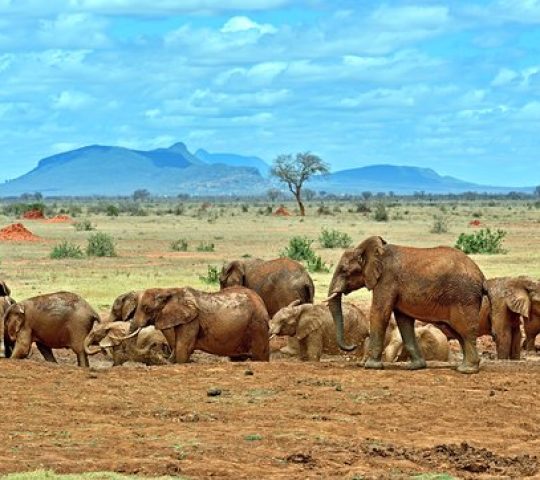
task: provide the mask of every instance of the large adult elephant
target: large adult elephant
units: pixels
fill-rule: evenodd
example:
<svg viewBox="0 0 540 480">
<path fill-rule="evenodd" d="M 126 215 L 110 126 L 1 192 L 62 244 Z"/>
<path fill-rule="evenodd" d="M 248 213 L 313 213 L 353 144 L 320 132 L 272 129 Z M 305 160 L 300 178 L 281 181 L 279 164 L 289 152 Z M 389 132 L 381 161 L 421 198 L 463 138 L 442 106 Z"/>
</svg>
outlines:
<svg viewBox="0 0 540 480">
<path fill-rule="evenodd" d="M 271 319 L 281 309 L 298 300 L 300 304 L 313 304 L 315 291 L 313 281 L 304 266 L 297 262 L 288 258 L 279 258 L 267 261 L 261 259 L 235 260 L 223 266 L 219 279 L 221 289 L 233 286 L 243 286 L 257 292 L 264 302 Z M 295 338 L 289 336 L 287 346 L 281 348 L 282 352 L 291 355 L 297 354 L 299 349 L 298 342 Z"/>
<path fill-rule="evenodd" d="M 476 347 L 479 325 L 479 318 L 483 295 L 486 289 L 484 276 L 477 265 L 461 251 L 450 247 L 416 248 L 389 244 L 379 236 L 372 236 L 360 243 L 356 248 L 345 251 L 336 267 L 329 289 L 328 304 L 336 324 L 337 342 L 343 350 L 353 350 L 357 345 L 346 345 L 344 340 L 341 301 L 342 295 L 364 287 L 373 292 L 370 313 L 370 337 L 368 358 L 365 363 L 365 368 L 379 369 L 384 368 L 381 359 L 384 345 L 385 333 L 393 311 L 406 349 L 411 359 L 410 369 L 425 368 L 426 364 L 420 352 L 414 332 L 414 319 L 430 323 L 443 323 L 458 339 L 463 351 L 463 362 L 457 367 L 460 373 L 476 373 L 479 369 L 479 358 Z"/>
<path fill-rule="evenodd" d="M 252 290 L 241 287 L 233 287 L 219 292 L 209 293 L 189 288 L 157 288 L 146 290 L 141 293 L 136 311 L 130 329 L 132 337 L 146 326 L 152 324 L 163 332 L 174 354 L 173 360 L 177 363 L 184 363 L 188 361 L 192 352 L 197 349 L 216 355 L 251 358 L 256 361 L 269 361 L 268 314 L 261 298 Z"/>
<path fill-rule="evenodd" d="M 498 359 L 510 359 L 515 360 L 520 359 L 522 344 L 522 337 L 520 327 L 520 317 L 523 318 L 524 328 L 526 337 L 523 346 L 528 350 L 534 349 L 535 339 L 540 331 L 540 281 L 524 276 L 517 277 L 500 277 L 489 279 L 487 283 L 487 287 L 490 306 L 489 313 L 491 329 L 497 348 Z"/>
<path fill-rule="evenodd" d="M 261 259 L 241 260 L 236 260 L 224 265 L 219 279 L 221 289 L 233 286 L 241 286 L 252 289 L 262 298 L 270 317 L 294 301 L 299 300 L 300 304 L 313 303 L 314 295 L 314 284 L 309 274 L 301 264 L 288 258 L 279 258 L 267 261 Z"/>
<path fill-rule="evenodd" d="M 11 353 L 12 346 L 10 341 L 5 331 L 4 320 L 4 315 L 7 310 L 15 301 L 10 297 L 11 293 L 10 289 L 4 281 L 0 281 L 0 358 L 7 356 L 9 357 Z"/>
</svg>

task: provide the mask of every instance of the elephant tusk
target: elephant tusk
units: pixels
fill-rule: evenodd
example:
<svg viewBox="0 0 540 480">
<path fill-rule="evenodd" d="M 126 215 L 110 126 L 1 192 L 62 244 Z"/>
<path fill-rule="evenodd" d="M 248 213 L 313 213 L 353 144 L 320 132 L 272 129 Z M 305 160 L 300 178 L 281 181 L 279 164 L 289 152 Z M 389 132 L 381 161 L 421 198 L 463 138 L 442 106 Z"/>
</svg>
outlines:
<svg viewBox="0 0 540 480">
<path fill-rule="evenodd" d="M 142 329 L 142 327 L 140 327 L 132 333 L 126 336 L 117 338 L 119 341 L 123 341 L 134 337 L 138 335 Z"/>
<path fill-rule="evenodd" d="M 269 342 L 270 341 L 276 337 L 276 336 L 275 332 L 274 334 L 271 334 L 269 338 Z"/>
<path fill-rule="evenodd" d="M 322 301 L 323 304 L 328 305 L 328 303 L 339 295 L 339 293 L 338 292 L 334 292 L 328 297 Z"/>
</svg>

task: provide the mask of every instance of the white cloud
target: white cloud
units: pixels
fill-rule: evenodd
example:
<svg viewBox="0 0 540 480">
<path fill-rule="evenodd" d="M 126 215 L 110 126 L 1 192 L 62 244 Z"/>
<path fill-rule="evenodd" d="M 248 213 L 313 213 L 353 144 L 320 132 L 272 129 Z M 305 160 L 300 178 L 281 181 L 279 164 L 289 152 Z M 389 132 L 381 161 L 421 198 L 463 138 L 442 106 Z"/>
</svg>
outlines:
<svg viewBox="0 0 540 480">
<path fill-rule="evenodd" d="M 236 16 L 229 19 L 223 26 L 220 31 L 223 33 L 232 33 L 243 32 L 249 30 L 255 30 L 262 34 L 273 34 L 277 32 L 277 30 L 273 25 L 269 24 L 260 24 L 256 22 L 245 16 Z"/>
<path fill-rule="evenodd" d="M 429 29 L 437 29 L 448 23 L 450 19 L 449 8 L 445 6 L 393 6 L 383 5 L 372 13 L 371 19 L 379 25 L 398 30 L 405 30 L 412 27 L 415 28 L 419 27 Z"/>
<path fill-rule="evenodd" d="M 501 68 L 498 72 L 494 79 L 492 80 L 491 85 L 494 86 L 502 86 L 506 85 L 510 83 L 518 77 L 518 74 L 514 70 L 507 68 Z"/>
<path fill-rule="evenodd" d="M 53 97 L 53 108 L 63 110 L 79 110 L 88 106 L 93 102 L 93 97 L 83 92 L 71 91 L 66 90 L 57 95 Z"/>
</svg>

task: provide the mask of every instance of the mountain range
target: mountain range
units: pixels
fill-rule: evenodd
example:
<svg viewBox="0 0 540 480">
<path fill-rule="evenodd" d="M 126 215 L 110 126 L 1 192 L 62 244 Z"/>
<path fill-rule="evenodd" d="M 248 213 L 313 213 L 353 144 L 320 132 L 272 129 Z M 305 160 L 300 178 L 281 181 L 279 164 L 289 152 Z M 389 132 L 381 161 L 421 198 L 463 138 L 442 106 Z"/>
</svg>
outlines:
<svg viewBox="0 0 540 480">
<path fill-rule="evenodd" d="M 276 180 L 269 177 L 270 166 L 258 157 L 226 153 L 211 153 L 201 148 L 192 154 L 183 143 L 179 142 L 170 147 L 145 151 L 113 146 L 92 145 L 58 154 L 42 159 L 34 169 L 23 175 L 0 185 L 0 197 L 18 196 L 24 193 L 40 192 L 46 196 L 83 196 L 100 195 L 107 196 L 130 195 L 137 189 L 146 189 L 155 195 L 174 196 L 180 193 L 195 195 L 262 195 L 270 188 L 280 187 Z M 335 194 L 359 194 L 364 191 L 406 194 L 421 191 L 428 193 L 458 193 L 466 191 L 505 193 L 512 190 L 521 191 L 533 191 L 532 187 L 517 188 L 484 186 L 437 174 L 434 170 L 416 167 L 387 165 L 373 165 L 359 168 L 338 171 L 325 176 L 316 176 L 305 185 L 310 189 Z"/>
</svg>

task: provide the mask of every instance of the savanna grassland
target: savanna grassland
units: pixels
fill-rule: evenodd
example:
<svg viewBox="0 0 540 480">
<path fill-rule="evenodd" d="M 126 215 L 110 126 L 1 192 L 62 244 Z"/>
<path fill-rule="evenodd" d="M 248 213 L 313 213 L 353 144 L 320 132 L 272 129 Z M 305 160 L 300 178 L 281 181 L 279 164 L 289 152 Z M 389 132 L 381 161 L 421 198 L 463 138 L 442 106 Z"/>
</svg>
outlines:
<svg viewBox="0 0 540 480">
<path fill-rule="evenodd" d="M 447 365 L 434 365 L 425 371 L 409 372 L 402 364 L 379 371 L 364 371 L 354 357 L 327 358 L 319 364 L 275 357 L 269 364 L 231 362 L 199 354 L 191 364 L 153 367 L 131 364 L 111 369 L 107 360 L 94 356 L 91 370 L 78 369 L 71 351 L 60 355 L 60 365 L 46 364 L 37 351 L 27 361 L 0 360 L 0 410 L 4 412 L 0 440 L 0 473 L 43 471 L 70 473 L 110 471 L 129 475 L 234 478 L 540 478 L 540 460 L 533 457 L 540 451 L 540 356 L 516 362 L 494 361 L 486 351 L 481 373 L 463 377 Z M 219 270 L 225 261 L 245 256 L 275 258 L 295 235 L 315 240 L 311 246 L 330 270 L 313 272 L 317 301 L 325 298 L 332 271 L 343 250 L 322 248 L 317 240 L 323 228 L 348 233 L 354 245 L 369 235 L 382 235 L 388 242 L 423 247 L 454 244 L 460 233 L 472 233 L 486 227 L 505 230 L 504 254 L 472 255 L 487 277 L 524 274 L 540 278 L 540 208 L 533 200 L 417 201 L 400 199 L 387 205 L 388 222 L 374 220 L 375 200 L 368 202 L 371 212 L 359 213 L 355 202 L 308 202 L 307 217 L 268 215 L 267 202 L 202 204 L 197 202 L 141 203 L 142 215 L 90 213 L 88 205 L 77 206 L 75 221 L 88 219 L 98 232 L 105 232 L 115 240 L 116 258 L 51 259 L 52 247 L 65 240 L 86 249 L 87 239 L 96 231 L 77 231 L 71 223 L 51 223 L 0 216 L 0 227 L 20 221 L 42 240 L 35 242 L 0 242 L 1 274 L 17 299 L 63 289 L 78 292 L 105 316 L 115 297 L 126 291 L 150 287 L 189 286 L 211 291 L 219 287 L 204 280 L 211 266 Z M 434 216 L 444 219 L 448 232 L 432 233 Z M 350 298 L 366 305 L 371 295 L 365 290 L 351 294 Z M 171 243 L 182 238 L 187 242 L 187 251 L 172 251 Z M 220 388 L 221 396 L 207 397 L 209 387 Z M 200 244 L 214 244 L 213 251 L 197 251 Z M 293 213 L 295 205 L 285 205 Z M 477 219 L 481 226 L 469 225 Z M 41 479 L 45 473 L 32 474 Z"/>
</svg>

